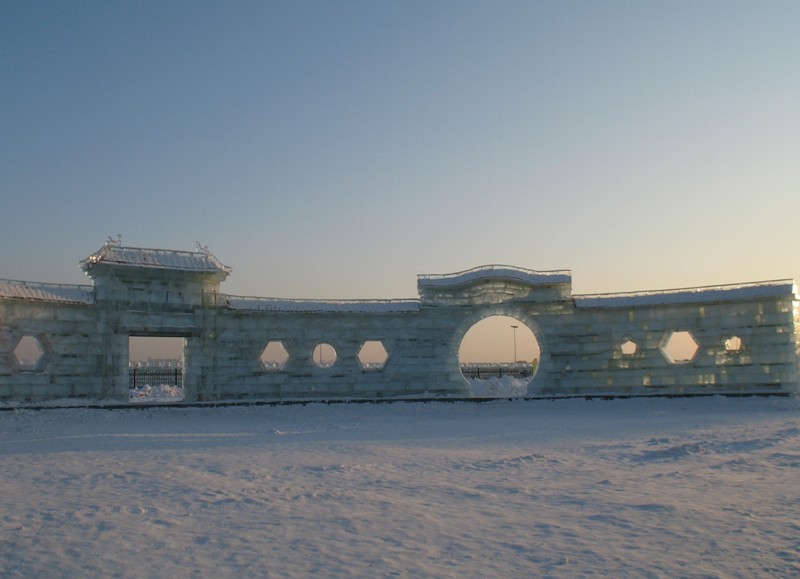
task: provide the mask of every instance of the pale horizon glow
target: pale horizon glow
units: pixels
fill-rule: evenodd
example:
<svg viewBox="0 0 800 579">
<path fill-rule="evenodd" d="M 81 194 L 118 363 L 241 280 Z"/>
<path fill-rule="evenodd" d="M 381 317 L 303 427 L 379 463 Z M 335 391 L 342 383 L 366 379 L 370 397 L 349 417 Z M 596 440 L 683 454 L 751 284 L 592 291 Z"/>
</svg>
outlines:
<svg viewBox="0 0 800 579">
<path fill-rule="evenodd" d="M 6 81 L 0 94 L 0 194 L 0 278 L 62 283 L 89 283 L 76 264 L 118 233 L 129 246 L 190 250 L 198 240 L 234 271 L 221 289 L 228 294 L 300 298 L 399 298 L 416 296 L 416 274 L 452 272 L 496 262 L 539 270 L 572 269 L 574 293 L 647 290 L 799 277 L 796 220 L 800 210 L 800 79 L 795 66 L 800 53 L 800 4 L 793 2 L 426 2 L 411 0 L 394 3 L 357 2 L 109 3 L 13 2 L 0 5 L 0 68 Z"/>
<path fill-rule="evenodd" d="M 483 319 L 471 327 L 464 336 L 459 348 L 459 362 L 464 363 L 498 363 L 525 362 L 531 363 L 540 358 L 540 351 L 538 342 L 532 330 L 526 324 L 515 318 L 507 316 L 495 315 Z M 511 326 L 517 326 L 516 330 Z"/>
</svg>

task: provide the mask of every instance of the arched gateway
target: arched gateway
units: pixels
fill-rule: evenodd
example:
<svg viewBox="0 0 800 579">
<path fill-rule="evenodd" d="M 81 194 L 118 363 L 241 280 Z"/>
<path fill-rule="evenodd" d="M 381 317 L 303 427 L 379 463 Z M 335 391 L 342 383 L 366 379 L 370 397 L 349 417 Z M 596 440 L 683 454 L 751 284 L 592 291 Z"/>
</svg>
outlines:
<svg viewBox="0 0 800 579">
<path fill-rule="evenodd" d="M 528 389 L 528 396 L 770 393 L 787 394 L 798 392 L 798 299 L 791 280 L 653 292 L 581 296 L 572 295 L 570 271 L 540 272 L 505 266 L 485 266 L 454 274 L 418 276 L 418 298 L 398 300 L 294 300 L 223 295 L 219 288 L 231 271 L 203 247 L 192 252 L 126 247 L 112 240 L 80 263 L 94 285 L 74 286 L 0 280 L 0 402 L 16 404 L 62 399 L 127 401 L 130 393 L 129 346 L 132 335 L 184 338 L 183 396 L 186 401 L 420 397 L 469 395 L 458 361 L 458 349 L 464 335 L 475 322 L 492 315 L 511 316 L 531 328 L 541 348 L 538 370 Z M 679 342 L 689 343 L 689 356 L 674 350 Z M 35 361 L 27 360 L 24 350 L 31 343 Z"/>
</svg>

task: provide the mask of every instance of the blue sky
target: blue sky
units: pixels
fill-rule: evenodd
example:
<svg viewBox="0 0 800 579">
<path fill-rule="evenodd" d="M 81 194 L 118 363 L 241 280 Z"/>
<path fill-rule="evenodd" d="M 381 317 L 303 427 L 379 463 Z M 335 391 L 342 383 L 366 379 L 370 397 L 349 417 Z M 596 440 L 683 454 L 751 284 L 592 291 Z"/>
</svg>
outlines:
<svg viewBox="0 0 800 579">
<path fill-rule="evenodd" d="M 8 2 L 0 3 L 0 278 L 86 284 L 76 262 L 98 249 L 109 235 L 121 234 L 125 245 L 192 250 L 199 240 L 234 270 L 222 288 L 231 294 L 287 297 L 374 298 L 416 296 L 416 274 L 452 272 L 491 262 L 537 269 L 572 269 L 575 293 L 680 287 L 800 276 L 798 225 L 800 210 L 800 2 L 675 1 L 543 2 L 495 1 L 299 2 Z"/>
</svg>

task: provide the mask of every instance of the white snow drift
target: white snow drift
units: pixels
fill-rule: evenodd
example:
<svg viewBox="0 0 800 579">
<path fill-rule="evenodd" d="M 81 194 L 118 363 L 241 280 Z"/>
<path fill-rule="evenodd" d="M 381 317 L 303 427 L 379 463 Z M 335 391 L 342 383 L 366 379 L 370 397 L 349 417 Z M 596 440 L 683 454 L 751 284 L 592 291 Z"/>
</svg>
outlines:
<svg viewBox="0 0 800 579">
<path fill-rule="evenodd" d="M 433 577 L 626 576 L 649 577 L 793 577 L 800 572 L 800 401 L 791 398 L 571 400 L 529 402 L 349 404 L 178 409 L 0 411 L 0 576 L 230 577 L 387 576 Z"/>
</svg>

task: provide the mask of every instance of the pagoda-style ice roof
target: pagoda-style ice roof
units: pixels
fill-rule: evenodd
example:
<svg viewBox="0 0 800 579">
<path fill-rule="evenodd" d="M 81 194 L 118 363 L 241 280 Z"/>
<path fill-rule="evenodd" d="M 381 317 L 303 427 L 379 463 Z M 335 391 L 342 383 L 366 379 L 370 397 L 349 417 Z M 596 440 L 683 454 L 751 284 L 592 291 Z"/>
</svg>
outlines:
<svg viewBox="0 0 800 579">
<path fill-rule="evenodd" d="M 574 296 L 576 306 L 590 308 L 605 308 L 704 302 L 751 299 L 781 296 L 790 296 L 795 294 L 797 290 L 792 280 L 773 280 L 775 281 L 754 282 L 750 283 L 664 290 L 633 292 L 610 294 L 591 294 Z"/>
<path fill-rule="evenodd" d="M 503 265 L 486 265 L 459 272 L 446 274 L 424 274 L 418 275 L 418 284 L 419 288 L 448 287 L 456 286 L 479 280 L 488 279 L 517 281 L 534 285 L 564 283 L 571 283 L 571 272 L 567 270 L 545 271 L 538 271 Z"/>
<path fill-rule="evenodd" d="M 88 304 L 93 304 L 95 300 L 93 287 L 84 285 L 52 284 L 12 280 L 0 280 L 0 298 L 45 301 L 65 303 Z"/>
<path fill-rule="evenodd" d="M 184 251 L 120 246 L 119 242 L 109 241 L 101 249 L 80 262 L 82 269 L 88 273 L 94 266 L 103 263 L 118 266 L 148 268 L 205 273 L 221 273 L 227 275 L 231 272 L 231 268 L 223 264 L 205 248 L 198 246 L 197 251 Z"/>
</svg>

